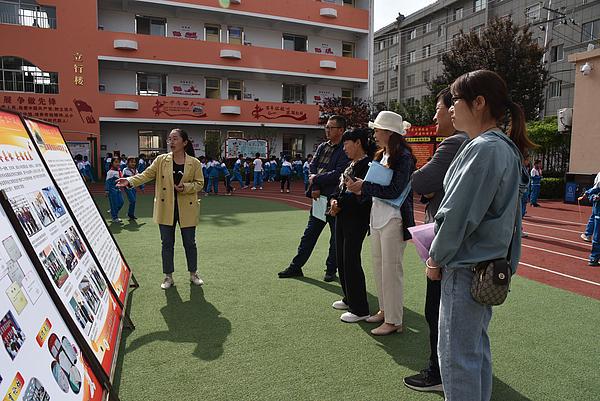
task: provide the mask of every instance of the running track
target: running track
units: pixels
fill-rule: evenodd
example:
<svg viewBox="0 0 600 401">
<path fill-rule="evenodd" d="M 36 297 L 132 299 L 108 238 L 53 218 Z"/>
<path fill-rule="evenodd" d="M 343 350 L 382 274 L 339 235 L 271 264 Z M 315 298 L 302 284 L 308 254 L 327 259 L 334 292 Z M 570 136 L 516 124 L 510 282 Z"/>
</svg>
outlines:
<svg viewBox="0 0 600 401">
<path fill-rule="evenodd" d="M 521 260 L 518 270 L 519 275 L 554 287 L 563 289 L 600 300 L 600 267 L 591 267 L 587 265 L 591 244 L 581 241 L 580 236 L 591 213 L 591 207 L 564 204 L 560 201 L 542 201 L 540 208 L 528 207 L 523 224 L 528 237 L 523 239 Z M 236 190 L 233 196 L 250 197 L 283 202 L 293 207 L 308 210 L 311 204 L 311 200 L 304 196 L 302 183 L 294 180 L 291 193 L 279 193 L 279 183 L 266 183 L 263 190 Z M 424 222 L 424 206 L 415 199 L 415 219 L 419 225 Z M 96 185 L 91 188 L 94 194 L 103 193 L 103 187 Z M 146 187 L 146 194 L 154 194 L 153 186 Z"/>
</svg>

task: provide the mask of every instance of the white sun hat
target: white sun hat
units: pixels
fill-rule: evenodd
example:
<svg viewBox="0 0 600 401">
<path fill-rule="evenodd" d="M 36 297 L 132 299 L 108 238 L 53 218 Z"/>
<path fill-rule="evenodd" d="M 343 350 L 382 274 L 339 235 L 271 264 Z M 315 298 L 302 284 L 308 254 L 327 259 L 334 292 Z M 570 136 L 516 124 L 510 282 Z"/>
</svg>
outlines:
<svg viewBox="0 0 600 401">
<path fill-rule="evenodd" d="M 383 129 L 388 130 L 405 136 L 407 130 L 412 126 L 409 122 L 403 120 L 402 116 L 398 114 L 391 111 L 381 111 L 377 116 L 374 122 L 369 122 L 368 127 L 374 129 Z"/>
</svg>

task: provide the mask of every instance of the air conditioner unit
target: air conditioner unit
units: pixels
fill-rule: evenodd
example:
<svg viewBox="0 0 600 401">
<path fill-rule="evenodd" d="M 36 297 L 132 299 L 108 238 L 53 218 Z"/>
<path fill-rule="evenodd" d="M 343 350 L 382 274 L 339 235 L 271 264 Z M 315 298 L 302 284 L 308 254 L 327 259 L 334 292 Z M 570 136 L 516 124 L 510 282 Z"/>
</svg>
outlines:
<svg viewBox="0 0 600 401">
<path fill-rule="evenodd" d="M 396 64 L 392 66 L 392 70 L 395 71 L 399 70 L 398 69 L 398 65 Z"/>
<path fill-rule="evenodd" d="M 562 133 L 571 131 L 572 124 L 573 108 L 564 108 L 562 109 L 558 109 L 557 112 L 558 131 Z"/>
</svg>

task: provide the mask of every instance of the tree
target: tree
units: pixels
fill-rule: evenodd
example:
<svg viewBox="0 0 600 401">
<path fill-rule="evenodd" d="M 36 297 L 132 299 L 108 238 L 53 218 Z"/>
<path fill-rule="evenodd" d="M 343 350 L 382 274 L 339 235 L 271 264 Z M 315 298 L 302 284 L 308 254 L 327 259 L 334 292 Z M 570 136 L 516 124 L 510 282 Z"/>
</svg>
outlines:
<svg viewBox="0 0 600 401">
<path fill-rule="evenodd" d="M 539 121 L 533 121 L 527 124 L 527 131 L 530 139 L 539 146 L 531 152 L 531 160 L 539 159 L 542 160 L 545 172 L 545 176 L 553 175 L 561 178 L 568 170 L 569 155 L 570 147 L 570 135 L 562 134 L 558 133 L 557 116 L 551 116 Z"/>
<path fill-rule="evenodd" d="M 495 18 L 481 34 L 474 32 L 467 33 L 461 32 L 454 42 L 450 50 L 441 57 L 444 67 L 443 74 L 434 81 L 439 84 L 443 83 L 447 85 L 463 74 L 474 70 L 485 69 L 495 71 L 507 82 L 512 100 L 522 105 L 528 120 L 538 119 L 544 100 L 543 94 L 545 85 L 548 79 L 548 73 L 542 61 L 545 50 L 534 41 L 529 26 L 518 27 L 508 18 L 501 19 Z"/>
<path fill-rule="evenodd" d="M 367 101 L 360 98 L 349 99 L 335 96 L 326 98 L 319 104 L 320 116 L 320 123 L 324 125 L 331 115 L 341 115 L 345 117 L 347 121 L 348 127 L 361 128 L 367 127 L 369 121 L 372 116 L 372 112 L 374 109 L 373 105 Z"/>
<path fill-rule="evenodd" d="M 392 103 L 390 106 L 390 110 L 400 114 L 404 120 L 415 126 L 425 126 L 434 124 L 433 118 L 436 105 L 435 96 L 426 96 L 422 102 L 418 101 L 411 103 L 406 102 L 402 104 L 398 103 Z"/>
</svg>

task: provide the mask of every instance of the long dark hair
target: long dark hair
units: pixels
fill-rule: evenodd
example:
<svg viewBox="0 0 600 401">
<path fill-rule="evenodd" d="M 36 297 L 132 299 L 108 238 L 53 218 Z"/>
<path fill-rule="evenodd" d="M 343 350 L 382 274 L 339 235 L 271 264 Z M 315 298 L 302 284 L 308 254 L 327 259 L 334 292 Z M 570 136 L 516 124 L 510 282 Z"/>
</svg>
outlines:
<svg viewBox="0 0 600 401">
<path fill-rule="evenodd" d="M 412 159 L 414 164 L 416 164 L 417 160 L 413 153 L 412 148 L 408 144 L 402 135 L 394 132 L 392 132 L 388 141 L 388 144 L 386 148 L 380 148 L 376 153 L 373 160 L 381 161 L 384 155 L 384 153 L 388 153 L 387 167 L 394 169 L 398 164 L 404 153 L 408 153 Z"/>
<path fill-rule="evenodd" d="M 192 142 L 189 138 L 189 137 L 188 133 L 184 130 L 180 128 L 176 128 L 171 131 L 176 133 L 181 137 L 183 141 L 187 141 L 187 143 L 185 146 L 185 153 L 190 156 L 195 157 L 195 151 L 194 151 Z"/>
<path fill-rule="evenodd" d="M 376 149 L 376 143 L 371 139 L 373 131 L 371 129 L 361 128 L 357 128 L 355 129 L 349 130 L 344 133 L 341 140 L 342 143 L 347 140 L 355 141 L 360 140 L 362 148 L 370 159 L 372 159 Z"/>
<path fill-rule="evenodd" d="M 505 131 L 524 157 L 527 157 L 529 149 L 537 147 L 529 138 L 526 131 L 524 111 L 521 106 L 510 99 L 506 83 L 497 73 L 487 70 L 477 70 L 462 75 L 453 82 L 451 86 L 451 91 L 453 96 L 463 99 L 470 103 L 479 96 L 484 96 L 491 115 L 496 121 L 499 126 L 503 126 Z"/>
</svg>

